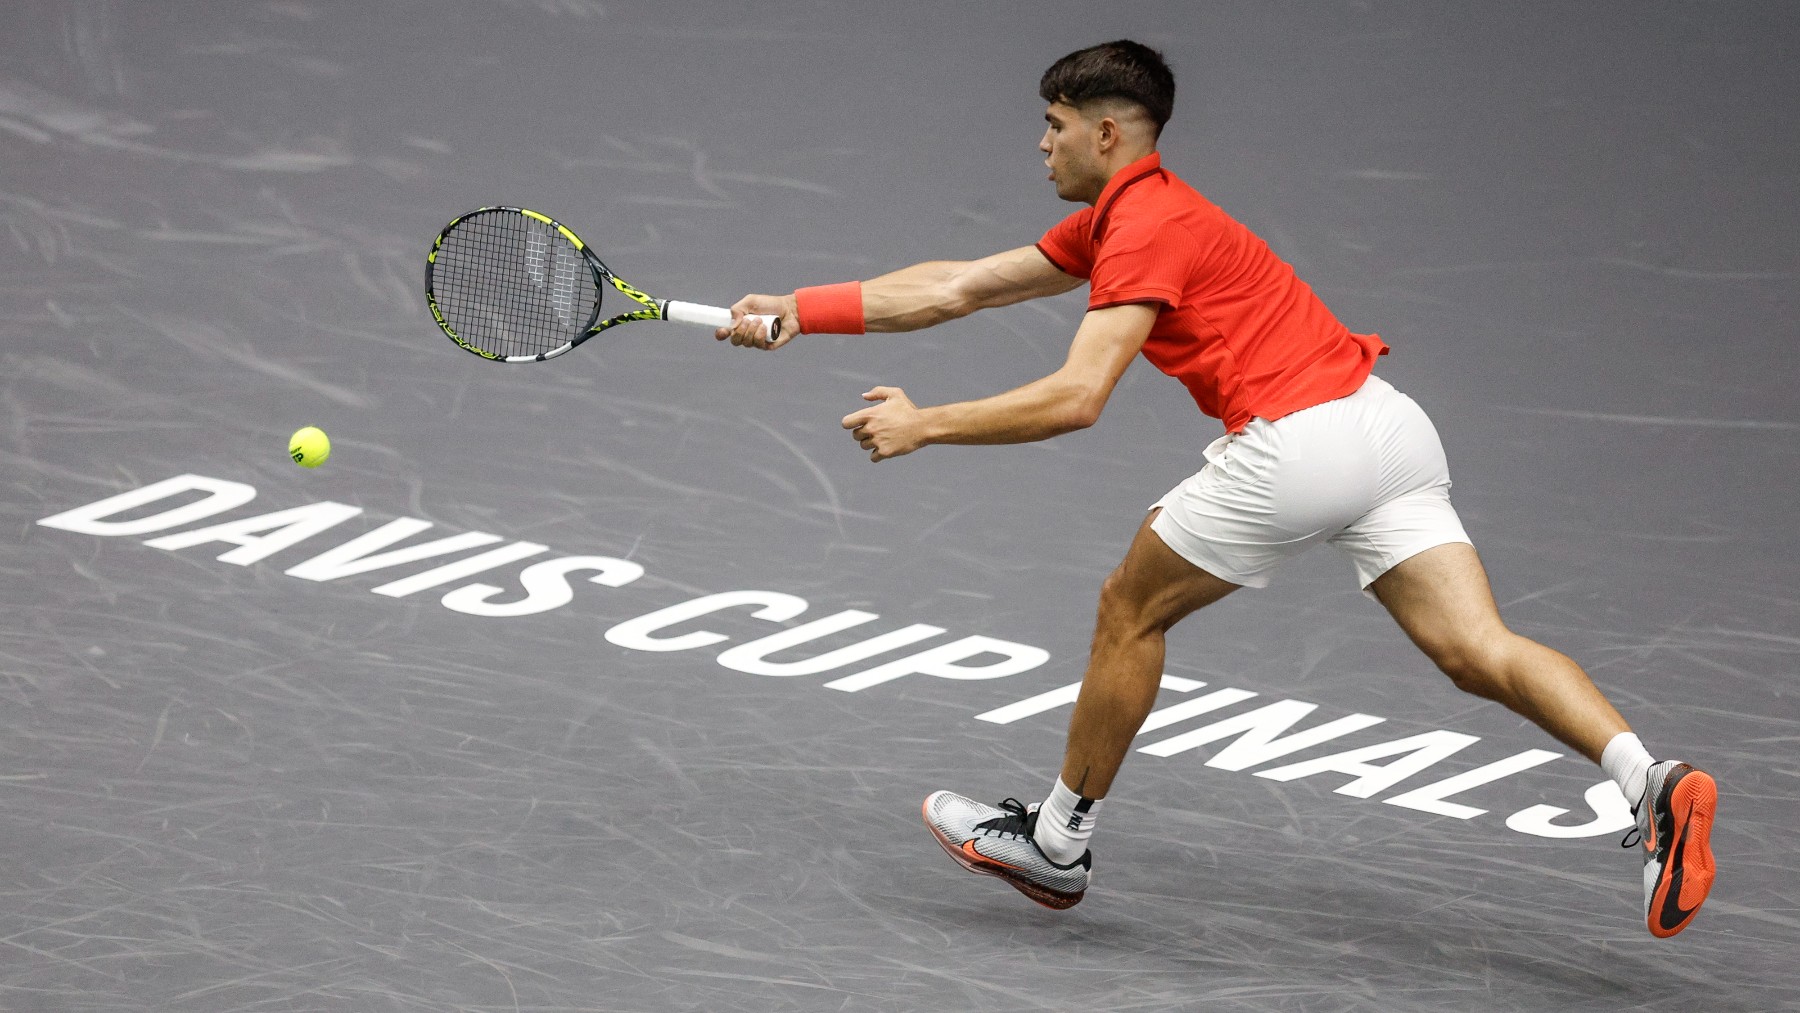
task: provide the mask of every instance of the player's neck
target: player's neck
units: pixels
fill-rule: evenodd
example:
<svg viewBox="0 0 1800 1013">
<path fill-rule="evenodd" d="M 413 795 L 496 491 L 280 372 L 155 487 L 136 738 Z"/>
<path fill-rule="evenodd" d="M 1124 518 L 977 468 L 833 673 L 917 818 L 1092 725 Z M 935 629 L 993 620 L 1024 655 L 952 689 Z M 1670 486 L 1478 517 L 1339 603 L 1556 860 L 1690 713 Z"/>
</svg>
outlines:
<svg viewBox="0 0 1800 1013">
<path fill-rule="evenodd" d="M 1102 195 L 1117 175 L 1131 165 L 1157 152 L 1154 145 L 1146 146 L 1141 145 L 1128 147 L 1121 145 L 1104 155 L 1104 177 L 1094 195 L 1087 203 L 1097 205 Z"/>
</svg>

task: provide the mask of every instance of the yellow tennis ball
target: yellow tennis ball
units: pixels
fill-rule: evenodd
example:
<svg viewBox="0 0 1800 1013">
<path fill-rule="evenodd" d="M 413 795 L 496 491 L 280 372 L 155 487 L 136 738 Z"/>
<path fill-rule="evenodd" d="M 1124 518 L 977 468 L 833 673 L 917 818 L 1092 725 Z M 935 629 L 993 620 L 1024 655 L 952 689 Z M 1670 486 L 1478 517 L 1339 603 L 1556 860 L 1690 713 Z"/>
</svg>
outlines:
<svg viewBox="0 0 1800 1013">
<path fill-rule="evenodd" d="M 331 448 L 328 436 L 320 428 L 309 426 L 296 431 L 291 437 L 289 444 L 289 455 L 295 463 L 306 468 L 316 468 L 329 458 Z"/>
</svg>

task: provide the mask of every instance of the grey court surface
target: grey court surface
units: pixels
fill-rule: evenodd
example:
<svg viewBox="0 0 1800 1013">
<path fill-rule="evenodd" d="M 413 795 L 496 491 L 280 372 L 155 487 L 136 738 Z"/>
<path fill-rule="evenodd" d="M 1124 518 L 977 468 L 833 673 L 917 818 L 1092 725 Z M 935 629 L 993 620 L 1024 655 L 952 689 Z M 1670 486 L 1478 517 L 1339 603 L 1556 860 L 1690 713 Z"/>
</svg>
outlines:
<svg viewBox="0 0 1800 1013">
<path fill-rule="evenodd" d="M 0 1006 L 10 1010 L 1763 1010 L 1800 1008 L 1800 682 L 1800 414 L 1796 349 L 1797 11 L 1791 4 L 601 4 L 592 0 L 98 3 L 10 0 L 0 23 Z M 1722 783 L 1718 889 L 1689 932 L 1662 942 L 1644 932 L 1636 855 L 1619 849 L 1621 804 L 1593 769 L 1503 709 L 1456 693 L 1324 549 L 1176 630 L 1162 707 L 1208 698 L 1144 733 L 1106 810 L 1088 900 L 1057 914 L 951 866 L 918 821 L 930 789 L 1040 799 L 1054 770 L 1097 590 L 1150 502 L 1194 469 L 1219 424 L 1196 414 L 1178 384 L 1138 364 L 1094 430 L 1025 448 L 941 448 L 872 466 L 837 426 L 875 383 L 935 404 L 1004 390 L 1055 368 L 1084 306 L 1078 293 L 902 337 L 810 337 L 769 356 L 676 325 L 634 324 L 542 366 L 493 366 L 452 346 L 426 316 L 420 282 L 428 241 L 454 213 L 495 202 L 553 212 L 651 292 L 710 302 L 1030 244 L 1063 213 L 1039 166 L 1037 74 L 1064 51 L 1123 35 L 1164 48 L 1181 80 L 1166 162 L 1267 238 L 1355 329 L 1379 331 L 1395 349 L 1379 373 L 1426 405 L 1446 439 L 1461 508 L 1513 625 L 1584 662 L 1656 752 L 1704 764 Z M 306 472 L 284 459 L 286 434 L 309 423 L 336 437 L 331 462 Z M 1284 735 L 1362 714 L 1356 730 L 1283 754 Z M 119 510 L 83 506 L 160 483 L 168 497 Z M 273 513 L 282 517 L 183 540 L 180 533 Z"/>
</svg>

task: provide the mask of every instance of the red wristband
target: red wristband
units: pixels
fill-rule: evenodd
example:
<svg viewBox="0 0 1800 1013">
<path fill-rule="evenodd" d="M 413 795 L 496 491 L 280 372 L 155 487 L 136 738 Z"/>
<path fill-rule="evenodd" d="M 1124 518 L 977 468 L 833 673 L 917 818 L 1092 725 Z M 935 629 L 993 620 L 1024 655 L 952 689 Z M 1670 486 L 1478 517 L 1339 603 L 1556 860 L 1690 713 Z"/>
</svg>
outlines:
<svg viewBox="0 0 1800 1013">
<path fill-rule="evenodd" d="M 866 331 L 860 280 L 829 285 L 802 288 L 795 291 L 796 310 L 803 333 L 831 333 L 862 334 Z"/>
</svg>

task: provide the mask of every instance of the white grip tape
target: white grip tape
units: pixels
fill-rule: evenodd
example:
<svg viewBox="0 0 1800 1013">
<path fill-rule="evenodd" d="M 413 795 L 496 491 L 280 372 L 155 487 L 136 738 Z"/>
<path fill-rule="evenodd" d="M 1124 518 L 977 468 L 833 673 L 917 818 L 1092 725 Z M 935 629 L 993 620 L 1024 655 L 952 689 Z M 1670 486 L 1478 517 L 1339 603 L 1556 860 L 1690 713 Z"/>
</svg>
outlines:
<svg viewBox="0 0 1800 1013">
<path fill-rule="evenodd" d="M 706 305 L 669 300 L 666 304 L 665 319 L 716 328 L 732 326 L 732 317 L 729 309 Z M 760 320 L 769 330 L 771 339 L 778 336 L 776 325 L 777 317 L 771 315 L 751 314 L 754 318 Z"/>
</svg>

